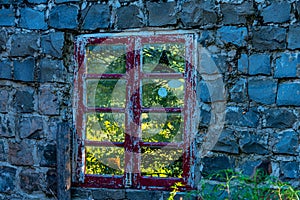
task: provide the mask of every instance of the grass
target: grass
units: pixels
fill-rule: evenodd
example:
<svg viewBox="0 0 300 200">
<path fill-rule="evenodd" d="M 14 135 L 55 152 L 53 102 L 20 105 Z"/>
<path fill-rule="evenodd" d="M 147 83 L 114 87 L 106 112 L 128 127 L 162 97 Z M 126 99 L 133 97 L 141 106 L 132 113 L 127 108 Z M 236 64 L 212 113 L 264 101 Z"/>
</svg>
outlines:
<svg viewBox="0 0 300 200">
<path fill-rule="evenodd" d="M 245 175 L 240 172 L 236 172 L 229 169 L 220 171 L 209 176 L 206 180 L 202 180 L 200 183 L 200 190 L 187 192 L 186 196 L 188 199 L 192 196 L 196 197 L 200 200 L 265 200 L 300 200 L 300 190 L 295 188 L 289 183 L 280 181 L 278 178 L 266 175 L 260 171 L 256 171 L 254 175 L 250 176 Z M 173 187 L 173 191 L 172 191 L 168 200 L 173 200 L 175 196 L 178 191 L 178 186 L 182 186 L 177 184 Z"/>
</svg>

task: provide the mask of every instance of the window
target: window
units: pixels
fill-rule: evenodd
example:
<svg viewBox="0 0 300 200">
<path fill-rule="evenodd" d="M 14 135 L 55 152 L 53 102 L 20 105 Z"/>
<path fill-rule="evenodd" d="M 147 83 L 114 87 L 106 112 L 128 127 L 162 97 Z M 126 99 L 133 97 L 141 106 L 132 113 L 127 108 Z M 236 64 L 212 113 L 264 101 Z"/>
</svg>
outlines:
<svg viewBox="0 0 300 200">
<path fill-rule="evenodd" d="M 75 83 L 75 123 L 78 140 L 78 149 L 76 174 L 79 180 L 77 184 L 84 187 L 130 188 L 167 189 L 178 181 L 190 188 L 192 178 L 191 171 L 193 151 L 191 138 L 195 105 L 195 70 L 192 63 L 196 62 L 195 55 L 195 35 L 190 33 L 138 32 L 140 33 L 84 35 L 77 38 L 76 47 L 76 58 L 78 66 Z"/>
</svg>

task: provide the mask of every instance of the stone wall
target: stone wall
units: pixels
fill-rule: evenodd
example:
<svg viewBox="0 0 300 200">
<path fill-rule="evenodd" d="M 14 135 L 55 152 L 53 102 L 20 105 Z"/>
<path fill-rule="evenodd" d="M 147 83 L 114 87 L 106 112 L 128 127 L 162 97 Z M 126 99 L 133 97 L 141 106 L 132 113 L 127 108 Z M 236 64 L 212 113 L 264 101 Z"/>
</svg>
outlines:
<svg viewBox="0 0 300 200">
<path fill-rule="evenodd" d="M 73 46 L 75 36 L 88 33 L 112 32 L 138 28 L 145 30 L 149 28 L 164 28 L 172 30 L 191 29 L 198 31 L 200 44 L 207 49 L 222 75 L 226 88 L 226 110 L 225 127 L 216 145 L 208 155 L 201 159 L 196 159 L 195 170 L 196 174 L 227 168 L 242 170 L 247 174 L 251 174 L 254 168 L 262 159 L 271 158 L 274 175 L 299 187 L 300 165 L 299 149 L 300 103 L 300 1 L 294 0 L 218 0 L 214 1 L 196 0 L 97 0 L 0 0 L 0 157 L 0 199 L 54 199 L 56 195 L 56 165 L 56 139 L 61 134 L 58 130 L 58 123 L 68 123 L 72 128 L 72 104 L 74 63 Z M 200 133 L 206 132 L 211 120 L 212 101 L 205 82 L 199 82 L 199 95 L 201 114 Z M 119 199 L 109 190 L 93 191 L 73 188 L 73 199 Z M 133 191 L 119 191 L 120 195 L 130 199 L 136 199 L 136 195 L 132 195 Z M 165 192 L 151 193 L 148 197 L 154 199 L 164 198 Z M 135 191 L 142 198 L 145 194 Z M 201 138 L 196 146 L 201 147 Z"/>
</svg>

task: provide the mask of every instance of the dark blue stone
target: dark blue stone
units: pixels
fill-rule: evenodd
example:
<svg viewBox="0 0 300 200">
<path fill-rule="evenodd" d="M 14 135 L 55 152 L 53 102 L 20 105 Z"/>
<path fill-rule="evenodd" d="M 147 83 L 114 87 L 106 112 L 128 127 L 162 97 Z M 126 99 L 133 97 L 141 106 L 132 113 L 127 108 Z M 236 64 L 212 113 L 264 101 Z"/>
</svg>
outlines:
<svg viewBox="0 0 300 200">
<path fill-rule="evenodd" d="M 281 162 L 280 165 L 282 176 L 281 176 L 282 178 L 293 179 L 298 179 L 300 175 L 299 168 L 300 165 L 299 162 L 292 161 L 294 162 Z"/>
<path fill-rule="evenodd" d="M 282 53 L 280 57 L 276 59 L 276 63 L 274 75 L 275 78 L 293 78 L 297 77 L 297 70 L 298 66 L 300 63 L 300 56 L 297 54 Z"/>
<path fill-rule="evenodd" d="M 221 134 L 218 140 L 213 149 L 213 151 L 229 153 L 236 154 L 240 153 L 239 152 L 239 147 L 237 143 L 237 139 L 236 139 L 234 131 L 228 130 L 224 130 Z"/>
<path fill-rule="evenodd" d="M 14 80 L 26 81 L 26 82 L 30 81 L 34 81 L 34 77 L 35 61 L 33 58 L 30 58 L 23 61 L 15 61 L 13 62 L 14 68 Z"/>
<path fill-rule="evenodd" d="M 271 66 L 270 55 L 264 54 L 254 54 L 249 57 L 249 74 L 252 75 L 260 75 L 258 74 L 265 75 L 270 75 L 271 71 Z"/>
<path fill-rule="evenodd" d="M 244 110 L 240 107 L 228 107 L 226 111 L 226 124 L 231 125 L 246 127 L 257 127 L 259 122 L 259 114 L 256 108 L 251 108 L 248 110 Z"/>
<path fill-rule="evenodd" d="M 293 155 L 297 155 L 298 154 L 297 150 L 299 145 L 299 134 L 296 132 L 292 130 L 290 131 L 285 131 L 278 134 L 279 133 L 273 133 L 275 134 L 275 138 L 279 138 L 278 142 L 274 145 L 273 152 L 279 154 Z"/>
<path fill-rule="evenodd" d="M 300 30 L 300 26 L 290 26 L 289 29 L 287 38 L 288 48 L 291 49 L 300 49 L 300 33 L 299 35 Z"/>
<path fill-rule="evenodd" d="M 265 155 L 269 153 L 269 152 L 267 149 L 267 144 L 265 144 L 261 141 L 261 137 L 263 136 L 256 135 L 247 131 L 241 133 L 241 139 L 239 140 L 239 144 L 242 151 L 242 152 L 250 154 L 254 153 L 255 154 Z"/>
<path fill-rule="evenodd" d="M 33 56 L 36 51 L 37 53 L 38 49 L 38 45 L 39 35 L 35 33 L 17 33 L 19 34 L 14 34 L 12 37 L 11 52 L 11 56 Z"/>
<path fill-rule="evenodd" d="M 76 29 L 78 25 L 78 19 L 77 21 L 78 13 L 78 8 L 77 6 L 69 5 L 59 5 L 55 7 L 50 11 L 49 21 L 49 25 L 54 28 L 63 29 Z"/>
<path fill-rule="evenodd" d="M 248 91 L 249 97 L 250 99 L 255 101 L 258 103 L 267 104 L 269 105 L 275 103 L 277 86 L 277 82 L 275 80 L 269 79 L 250 79 L 248 82 Z"/>
<path fill-rule="evenodd" d="M 230 43 L 238 46 L 242 46 L 246 45 L 246 40 L 248 33 L 247 28 L 245 27 L 226 26 L 224 26 L 217 30 L 217 37 L 219 37 L 225 44 Z"/>
<path fill-rule="evenodd" d="M 241 56 L 238 60 L 238 71 L 243 74 L 247 74 L 248 72 L 249 65 L 248 56 L 247 54 L 241 54 Z"/>
<path fill-rule="evenodd" d="M 60 32 L 53 32 L 55 33 L 50 33 L 46 35 L 41 36 L 41 45 L 43 53 L 50 55 L 54 57 L 61 58 L 64 44 L 64 33 Z"/>
<path fill-rule="evenodd" d="M 293 124 L 296 122 L 297 118 L 297 117 L 292 111 L 285 109 L 270 109 L 265 112 L 266 114 L 266 123 L 265 127 L 270 128 L 278 128 L 283 129 L 292 128 Z"/>
<path fill-rule="evenodd" d="M 20 12 L 21 15 L 19 25 L 21 26 L 19 27 L 30 29 L 37 29 L 46 30 L 48 27 L 47 23 L 45 21 L 45 16 L 44 12 L 42 12 L 29 8 L 22 8 Z"/>
<path fill-rule="evenodd" d="M 291 8 L 291 4 L 289 2 L 285 1 L 280 2 L 272 1 L 270 5 L 262 10 L 262 13 L 263 21 L 267 23 L 281 23 L 289 21 L 290 17 Z"/>
<path fill-rule="evenodd" d="M 15 14 L 13 9 L 11 8 L 7 9 L 0 9 L 0 26 L 14 26 L 15 24 Z"/>
<path fill-rule="evenodd" d="M 15 189 L 16 181 L 16 171 L 18 171 L 14 168 L 6 166 L 0 166 L 0 192 L 3 193 L 13 193 L 14 189 Z"/>
<path fill-rule="evenodd" d="M 0 79 L 11 79 L 12 77 L 12 71 L 11 62 L 10 62 L 6 60 L 2 60 L 4 61 L 0 61 Z"/>
<path fill-rule="evenodd" d="M 82 18 L 83 16 L 83 29 L 90 30 L 94 30 L 100 28 L 108 28 L 110 20 L 110 9 L 108 5 L 104 5 L 96 4 L 98 5 L 93 5 L 89 7 L 88 7 L 84 10 L 83 11 Z M 97 17 L 94 16 L 99 16 Z"/>
<path fill-rule="evenodd" d="M 277 98 L 277 105 L 282 106 L 300 106 L 300 83 L 298 82 L 285 82 L 287 83 L 283 83 L 279 84 Z"/>
<path fill-rule="evenodd" d="M 286 29 L 281 27 L 271 26 L 261 26 L 260 28 L 256 29 L 253 30 L 253 37 L 252 42 L 254 49 L 261 50 L 268 50 L 266 51 L 280 49 L 285 49 L 286 45 Z"/>
<path fill-rule="evenodd" d="M 25 113 L 30 113 L 34 111 L 34 106 L 33 102 L 34 98 L 33 97 L 33 93 L 26 91 L 17 91 L 14 98 L 15 102 L 15 106 L 18 112 Z"/>
</svg>

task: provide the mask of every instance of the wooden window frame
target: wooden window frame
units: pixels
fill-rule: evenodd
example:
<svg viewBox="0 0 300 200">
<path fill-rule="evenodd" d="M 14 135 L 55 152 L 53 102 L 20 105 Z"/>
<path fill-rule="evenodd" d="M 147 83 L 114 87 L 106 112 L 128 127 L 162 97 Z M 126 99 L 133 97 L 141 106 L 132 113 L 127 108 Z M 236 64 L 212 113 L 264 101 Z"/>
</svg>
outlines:
<svg viewBox="0 0 300 200">
<path fill-rule="evenodd" d="M 107 188 L 116 188 L 157 189 L 168 190 L 176 183 L 181 182 L 184 186 L 180 189 L 184 190 L 193 187 L 193 169 L 194 151 L 192 138 L 195 130 L 193 130 L 193 118 L 195 114 L 196 97 L 195 93 L 196 89 L 196 69 L 197 55 L 196 34 L 192 32 L 135 32 L 137 33 L 81 35 L 77 38 L 75 44 L 75 56 L 78 69 L 75 74 L 74 91 L 74 119 L 77 141 L 75 142 L 77 146 L 75 171 L 75 178 L 73 178 L 73 185 L 80 187 Z M 140 174 L 139 164 L 141 160 L 140 151 L 142 146 L 163 147 L 167 145 L 183 149 L 183 171 L 182 178 L 177 178 L 145 177 Z M 158 142 L 154 143 L 141 141 L 140 135 L 141 113 L 147 112 L 158 112 L 183 113 L 184 119 L 184 138 L 182 143 L 174 143 Z M 144 108 L 141 104 L 141 80 L 144 78 L 183 78 L 185 83 L 184 108 Z M 141 71 L 141 45 L 146 44 L 177 43 L 182 43 L 185 47 L 185 69 L 184 73 L 146 73 Z M 126 98 L 126 108 L 95 108 L 87 107 L 84 102 L 85 91 L 84 89 L 85 81 L 89 79 L 100 79 L 102 78 L 108 79 L 113 78 L 121 78 L 127 80 L 127 88 L 129 84 L 133 89 L 127 91 Z M 123 176 L 92 175 L 84 173 L 85 158 L 84 157 L 84 150 L 85 146 L 101 146 L 105 147 L 112 146 L 124 147 L 125 151 L 125 168 L 128 167 L 135 173 L 128 173 L 125 171 Z M 126 74 L 87 74 L 85 51 L 87 45 L 105 44 L 126 44 Z M 107 142 L 89 141 L 84 139 L 85 127 L 85 120 L 83 116 L 90 112 L 104 112 L 125 113 L 125 142 Z M 133 112 L 133 119 L 129 116 Z"/>
</svg>

